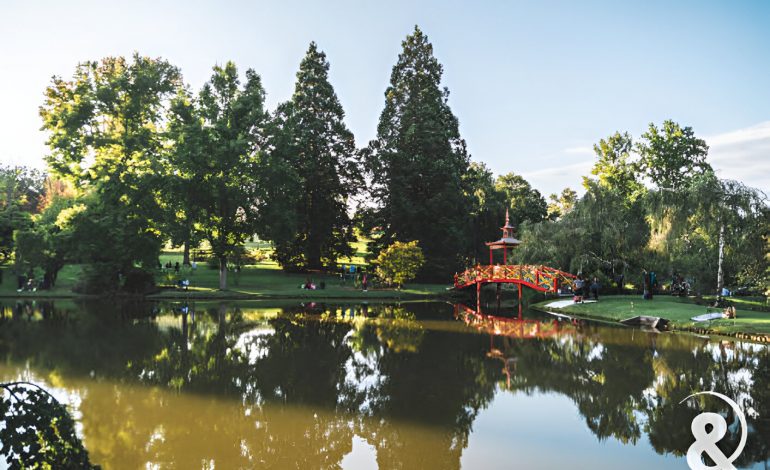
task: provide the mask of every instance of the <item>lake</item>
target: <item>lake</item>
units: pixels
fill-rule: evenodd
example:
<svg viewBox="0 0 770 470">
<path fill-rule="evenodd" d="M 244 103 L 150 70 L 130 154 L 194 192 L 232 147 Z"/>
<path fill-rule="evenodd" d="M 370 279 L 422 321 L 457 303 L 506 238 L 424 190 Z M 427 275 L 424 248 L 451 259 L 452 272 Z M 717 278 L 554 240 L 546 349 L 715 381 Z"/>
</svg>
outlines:
<svg viewBox="0 0 770 470">
<path fill-rule="evenodd" d="M 676 333 L 661 333 L 555 317 L 531 311 L 518 312 L 504 308 L 478 312 L 458 303 L 424 302 L 393 304 L 364 303 L 269 303 L 66 301 L 3 301 L 0 314 L 0 381 L 27 380 L 43 385 L 71 409 L 92 461 L 106 468 L 204 468 L 497 469 L 526 468 L 687 469 L 685 454 L 694 440 L 690 427 L 694 417 L 704 411 L 718 412 L 726 418 L 730 432 L 718 445 L 727 456 L 736 448 L 740 433 L 739 421 L 727 405 L 708 395 L 684 400 L 693 393 L 714 390 L 734 399 L 745 412 L 748 425 L 746 445 L 735 466 L 765 470 L 770 464 L 770 349 L 763 345 Z"/>
</svg>

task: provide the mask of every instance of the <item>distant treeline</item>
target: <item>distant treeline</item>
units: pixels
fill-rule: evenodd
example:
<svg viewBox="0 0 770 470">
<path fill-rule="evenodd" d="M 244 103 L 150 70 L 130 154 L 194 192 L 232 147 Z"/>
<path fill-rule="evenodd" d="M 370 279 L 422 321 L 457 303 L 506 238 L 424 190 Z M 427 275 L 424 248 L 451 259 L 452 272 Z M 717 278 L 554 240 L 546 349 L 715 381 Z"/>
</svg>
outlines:
<svg viewBox="0 0 770 470">
<path fill-rule="evenodd" d="M 113 57 L 79 64 L 70 80 L 53 77 L 40 110 L 50 149 L 47 175 L 22 168 L 3 168 L 0 225 L 0 256 L 15 263 L 19 273 L 38 268 L 52 285 L 64 263 L 86 263 L 85 279 L 98 291 L 122 288 L 118 283 L 147 276 L 157 265 L 161 247 L 169 242 L 188 251 L 206 241 L 220 265 L 220 288 L 226 288 L 227 262 L 254 235 L 273 242 L 276 260 L 287 270 L 325 269 L 334 266 L 338 257 L 350 255 L 356 234 L 372 237 L 373 254 L 394 242 L 418 240 L 426 259 L 421 278 L 448 282 L 452 273 L 470 263 L 485 262 L 483 242 L 497 239 L 507 209 L 524 242 L 516 255 L 518 262 L 545 263 L 558 268 L 610 277 L 646 269 L 692 276 L 712 291 L 718 282 L 763 286 L 768 280 L 768 207 L 765 195 L 737 182 L 720 180 L 706 161 L 708 147 L 687 128 L 666 120 L 660 128 L 652 124 L 635 144 L 628 134 L 616 133 L 595 145 L 597 160 L 590 176 L 584 177 L 585 196 L 568 188 L 547 200 L 522 177 L 512 173 L 497 177 L 482 163 L 471 162 L 441 80 L 443 71 L 426 36 L 416 27 L 394 65 L 375 139 L 360 149 L 344 122 L 344 111 L 328 79 L 329 61 L 313 42 L 300 64 L 293 96 L 272 111 L 264 109 L 265 93 L 259 74 L 249 68 L 242 77 L 233 62 L 215 66 L 210 80 L 195 92 L 185 84 L 179 69 L 161 58 Z"/>
</svg>

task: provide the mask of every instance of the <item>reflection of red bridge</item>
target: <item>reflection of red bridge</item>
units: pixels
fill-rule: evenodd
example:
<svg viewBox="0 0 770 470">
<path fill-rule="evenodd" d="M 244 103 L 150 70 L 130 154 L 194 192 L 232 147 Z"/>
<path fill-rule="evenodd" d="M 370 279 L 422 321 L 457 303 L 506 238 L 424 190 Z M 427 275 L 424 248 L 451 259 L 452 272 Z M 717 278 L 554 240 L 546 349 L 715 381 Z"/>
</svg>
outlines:
<svg viewBox="0 0 770 470">
<path fill-rule="evenodd" d="M 548 321 L 529 319 L 501 317 L 482 314 L 462 304 L 455 304 L 455 317 L 462 320 L 468 325 L 483 333 L 487 333 L 494 336 L 503 336 L 522 339 L 544 338 L 557 336 L 561 334 L 575 334 L 575 326 L 570 324 L 565 331 L 563 325 L 556 319 Z"/>
<path fill-rule="evenodd" d="M 474 310 L 462 304 L 455 304 L 455 318 L 462 321 L 482 334 L 489 334 L 490 348 L 487 357 L 501 361 L 503 365 L 502 371 L 506 378 L 506 387 L 510 389 L 519 363 L 519 357 L 515 354 L 516 348 L 511 348 L 510 340 L 556 338 L 565 335 L 574 335 L 578 333 L 577 326 L 574 322 L 562 322 L 555 318 L 549 321 L 544 321 L 532 319 L 522 319 L 521 304 L 519 304 L 519 318 L 510 318 L 482 314 L 480 310 Z M 495 343 L 500 344 L 500 348 L 495 347 Z"/>
</svg>

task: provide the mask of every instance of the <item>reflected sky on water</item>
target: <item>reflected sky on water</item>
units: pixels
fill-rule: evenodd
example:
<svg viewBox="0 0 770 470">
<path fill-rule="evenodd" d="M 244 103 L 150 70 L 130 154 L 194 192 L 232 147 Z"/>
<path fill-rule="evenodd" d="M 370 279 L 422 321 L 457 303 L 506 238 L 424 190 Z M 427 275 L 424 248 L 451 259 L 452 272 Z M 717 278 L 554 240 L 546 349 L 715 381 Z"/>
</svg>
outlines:
<svg viewBox="0 0 770 470">
<path fill-rule="evenodd" d="M 678 403 L 693 392 L 712 389 L 733 398 L 746 410 L 750 430 L 746 448 L 736 464 L 742 468 L 767 468 L 770 448 L 770 351 L 766 346 L 673 333 L 658 333 L 570 320 L 525 311 L 522 319 L 504 309 L 496 317 L 448 303 L 358 304 L 315 304 L 207 303 L 25 302 L 5 301 L 0 314 L 0 380 L 27 379 L 52 389 L 60 400 L 70 405 L 92 461 L 106 468 L 477 468 L 688 468 L 684 456 L 693 440 L 689 423 L 703 410 L 723 413 L 732 432 L 719 445 L 728 456 L 737 444 L 737 420 L 727 407 L 709 398 Z"/>
</svg>

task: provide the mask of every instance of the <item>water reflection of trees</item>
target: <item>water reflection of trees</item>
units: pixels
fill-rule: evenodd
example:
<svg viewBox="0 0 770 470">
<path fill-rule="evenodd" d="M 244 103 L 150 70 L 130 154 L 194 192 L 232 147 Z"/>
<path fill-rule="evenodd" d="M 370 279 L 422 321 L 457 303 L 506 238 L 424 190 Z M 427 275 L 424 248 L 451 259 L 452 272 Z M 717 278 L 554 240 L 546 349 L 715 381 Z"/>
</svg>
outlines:
<svg viewBox="0 0 770 470">
<path fill-rule="evenodd" d="M 94 459 L 140 467 L 145 462 L 167 463 L 179 468 L 198 467 L 209 461 L 236 466 L 329 468 L 337 466 L 351 448 L 353 435 L 361 436 L 376 449 L 381 468 L 458 468 L 475 418 L 500 388 L 523 392 L 554 391 L 572 398 L 590 430 L 600 439 L 614 438 L 635 444 L 646 435 L 656 452 L 683 455 L 693 440 L 688 425 L 703 405 L 714 411 L 715 402 L 679 402 L 694 391 L 715 390 L 738 399 L 748 414 L 751 435 L 739 464 L 767 460 L 770 407 L 770 354 L 767 349 L 739 343 L 714 343 L 689 335 L 659 334 L 569 322 L 555 326 L 558 334 L 527 339 L 495 334 L 494 327 L 484 334 L 470 334 L 458 327 L 428 328 L 424 320 L 448 319 L 452 308 L 429 303 L 404 306 L 324 305 L 284 308 L 279 315 L 260 316 L 259 311 L 219 304 L 186 308 L 182 305 L 127 307 L 115 316 L 111 306 L 94 304 L 54 308 L 54 304 L 18 305 L 7 306 L 0 318 L 0 355 L 6 362 L 25 363 L 52 376 L 95 378 L 80 385 L 83 429 Z M 554 332 L 553 326 L 543 325 L 542 331 Z"/>
<path fill-rule="evenodd" d="M 744 466 L 768 460 L 768 443 L 770 434 L 768 401 L 770 376 L 770 349 L 761 346 L 730 341 L 716 342 L 690 335 L 647 332 L 624 328 L 609 328 L 577 322 L 560 328 L 560 339 L 513 340 L 504 336 L 493 336 L 490 350 L 507 364 L 514 361 L 514 375 L 504 383 L 512 391 L 555 391 L 570 397 L 576 404 L 588 427 L 600 440 L 612 437 L 624 442 L 637 442 L 645 433 L 656 452 L 684 455 L 693 441 L 690 426 L 692 419 L 704 410 L 722 412 L 730 426 L 737 420 L 728 406 L 718 401 L 705 399 L 679 403 L 694 392 L 713 390 L 735 398 L 747 413 L 749 428 L 748 445 L 735 465 Z M 734 433 L 718 444 L 728 456 L 736 448 L 738 436 Z"/>
</svg>

